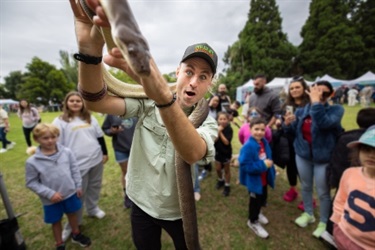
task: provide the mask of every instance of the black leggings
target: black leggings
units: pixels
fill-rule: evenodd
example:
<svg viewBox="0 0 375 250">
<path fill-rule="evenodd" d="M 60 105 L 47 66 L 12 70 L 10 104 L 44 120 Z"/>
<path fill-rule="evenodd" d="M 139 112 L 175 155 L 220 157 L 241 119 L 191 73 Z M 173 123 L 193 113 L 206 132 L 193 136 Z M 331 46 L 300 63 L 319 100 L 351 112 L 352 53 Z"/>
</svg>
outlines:
<svg viewBox="0 0 375 250">
<path fill-rule="evenodd" d="M 267 200 L 267 185 L 262 187 L 262 192 L 263 190 L 262 194 L 257 194 L 250 192 L 249 195 L 250 196 L 249 203 L 249 217 L 248 217 L 251 223 L 253 223 L 258 220 L 258 217 L 262 207 L 263 205 L 264 207 Z"/>
<path fill-rule="evenodd" d="M 293 142 L 289 141 L 289 160 L 287 164 L 286 165 L 286 170 L 288 181 L 290 186 L 296 186 L 297 184 L 297 180 L 298 172 L 295 157 L 295 152 L 293 144 Z"/>
<path fill-rule="evenodd" d="M 26 142 L 29 148 L 30 147 L 32 146 L 31 137 L 32 130 L 33 130 L 35 126 L 34 127 L 28 128 L 23 127 L 23 131 L 25 139 L 26 139 Z"/>
<path fill-rule="evenodd" d="M 138 250 L 156 250 L 161 249 L 161 234 L 163 229 L 170 235 L 174 243 L 174 247 L 179 250 L 183 250 L 187 249 L 184 237 L 182 219 L 171 221 L 157 219 L 152 217 L 146 213 L 133 203 L 132 207 L 131 216 L 132 235 L 133 241 L 135 245 Z"/>
</svg>

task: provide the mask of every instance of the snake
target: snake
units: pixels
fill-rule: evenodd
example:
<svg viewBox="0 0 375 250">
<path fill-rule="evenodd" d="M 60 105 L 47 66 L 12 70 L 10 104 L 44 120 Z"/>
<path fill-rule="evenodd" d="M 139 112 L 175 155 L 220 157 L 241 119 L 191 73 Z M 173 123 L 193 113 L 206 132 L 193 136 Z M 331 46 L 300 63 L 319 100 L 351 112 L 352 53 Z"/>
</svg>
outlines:
<svg viewBox="0 0 375 250">
<path fill-rule="evenodd" d="M 148 44 L 141 32 L 127 0 L 99 0 L 108 19 L 111 27 L 98 27 L 102 34 L 108 49 L 109 50 L 115 47 L 119 48 L 124 58 L 132 70 L 139 76 L 148 76 L 150 73 L 150 60 L 151 56 Z M 196 250 L 201 249 L 199 238 L 197 218 L 191 169 L 191 165 L 184 161 L 175 150 L 175 162 L 176 180 L 179 200 L 179 204 L 182 218 L 184 236 L 187 249 L 191 249 Z M 142 86 L 137 84 L 131 84 L 122 82 L 111 75 L 104 66 L 102 66 L 103 80 L 108 85 L 108 91 L 113 95 L 120 97 L 143 98 L 147 98 Z M 196 129 L 202 125 L 209 113 L 208 104 L 203 97 L 196 105 L 194 111 L 187 117 Z M 89 8 L 84 0 L 79 0 L 80 6 L 91 21 L 95 13 Z M 169 87 L 174 94 L 176 91 L 176 84 L 170 84 Z"/>
</svg>

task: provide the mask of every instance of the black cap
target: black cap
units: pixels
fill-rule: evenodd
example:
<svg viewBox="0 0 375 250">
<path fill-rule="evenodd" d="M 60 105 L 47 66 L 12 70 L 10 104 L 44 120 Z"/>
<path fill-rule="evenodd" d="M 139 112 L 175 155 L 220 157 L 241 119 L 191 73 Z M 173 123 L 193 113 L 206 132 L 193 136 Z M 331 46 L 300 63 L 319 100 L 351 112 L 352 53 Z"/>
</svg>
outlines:
<svg viewBox="0 0 375 250">
<path fill-rule="evenodd" d="M 207 61 L 211 67 L 213 74 L 217 73 L 216 72 L 217 66 L 217 62 L 218 60 L 216 52 L 206 43 L 198 43 L 200 44 L 195 44 L 190 46 L 186 49 L 181 61 L 182 62 L 190 58 L 197 57 L 199 57 Z"/>
</svg>

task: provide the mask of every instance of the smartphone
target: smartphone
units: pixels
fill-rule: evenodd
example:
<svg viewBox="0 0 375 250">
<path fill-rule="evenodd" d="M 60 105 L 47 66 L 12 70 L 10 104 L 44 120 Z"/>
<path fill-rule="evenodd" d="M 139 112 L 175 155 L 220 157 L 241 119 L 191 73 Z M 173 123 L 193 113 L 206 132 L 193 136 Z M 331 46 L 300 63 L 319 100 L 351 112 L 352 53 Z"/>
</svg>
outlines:
<svg viewBox="0 0 375 250">
<path fill-rule="evenodd" d="M 294 109 L 293 106 L 289 105 L 287 105 L 286 108 L 286 113 L 289 114 L 287 113 L 292 114 L 294 113 Z"/>
</svg>

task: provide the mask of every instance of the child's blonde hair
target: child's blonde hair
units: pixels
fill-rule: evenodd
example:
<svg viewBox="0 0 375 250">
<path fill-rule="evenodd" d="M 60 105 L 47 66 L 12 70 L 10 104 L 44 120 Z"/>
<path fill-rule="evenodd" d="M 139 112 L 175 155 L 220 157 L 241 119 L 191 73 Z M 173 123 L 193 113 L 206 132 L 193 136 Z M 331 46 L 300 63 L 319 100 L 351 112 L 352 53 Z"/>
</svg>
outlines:
<svg viewBox="0 0 375 250">
<path fill-rule="evenodd" d="M 33 130 L 33 139 L 36 140 L 40 137 L 44 135 L 49 132 L 57 137 L 61 134 L 60 133 L 59 128 L 52 124 L 42 123 L 40 123 L 36 125 L 36 126 Z"/>
</svg>

